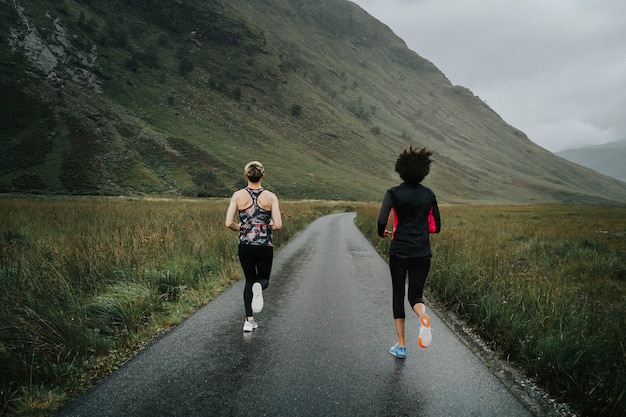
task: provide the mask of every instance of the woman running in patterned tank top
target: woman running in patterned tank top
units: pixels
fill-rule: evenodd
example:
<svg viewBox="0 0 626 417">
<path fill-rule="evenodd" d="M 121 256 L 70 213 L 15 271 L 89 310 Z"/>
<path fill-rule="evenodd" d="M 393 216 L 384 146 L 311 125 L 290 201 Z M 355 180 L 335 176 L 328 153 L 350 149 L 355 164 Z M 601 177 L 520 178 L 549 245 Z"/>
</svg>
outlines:
<svg viewBox="0 0 626 417">
<path fill-rule="evenodd" d="M 273 250 L 272 231 L 279 230 L 282 226 L 282 222 L 278 199 L 275 194 L 262 188 L 261 181 L 265 177 L 263 165 L 257 161 L 251 161 L 244 167 L 244 176 L 249 183 L 246 187 L 235 192 L 231 198 L 226 217 L 225 225 L 230 229 L 239 232 L 238 256 L 245 276 L 244 299 L 244 305 L 246 316 L 243 328 L 243 332 L 250 332 L 258 327 L 253 314 L 262 310 L 263 306 L 262 290 L 268 288 L 273 258 Z M 235 223 L 235 217 L 238 213 L 239 223 Z"/>
</svg>

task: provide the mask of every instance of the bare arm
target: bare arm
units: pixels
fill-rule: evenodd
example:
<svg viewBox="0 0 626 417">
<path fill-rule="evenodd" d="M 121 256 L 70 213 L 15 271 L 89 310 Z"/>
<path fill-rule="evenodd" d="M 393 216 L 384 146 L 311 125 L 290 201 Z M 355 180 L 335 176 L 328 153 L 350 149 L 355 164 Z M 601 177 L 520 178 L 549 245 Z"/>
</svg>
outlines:
<svg viewBox="0 0 626 417">
<path fill-rule="evenodd" d="M 240 231 L 240 223 L 235 223 L 234 220 L 237 210 L 237 204 L 235 194 L 232 195 L 229 206 L 226 215 L 225 226 L 231 230 L 236 231 Z"/>
<path fill-rule="evenodd" d="M 279 206 L 278 197 L 274 196 L 271 207 L 272 218 L 272 222 L 270 224 L 271 229 L 274 230 L 279 230 L 282 226 L 282 219 L 280 210 Z"/>
</svg>

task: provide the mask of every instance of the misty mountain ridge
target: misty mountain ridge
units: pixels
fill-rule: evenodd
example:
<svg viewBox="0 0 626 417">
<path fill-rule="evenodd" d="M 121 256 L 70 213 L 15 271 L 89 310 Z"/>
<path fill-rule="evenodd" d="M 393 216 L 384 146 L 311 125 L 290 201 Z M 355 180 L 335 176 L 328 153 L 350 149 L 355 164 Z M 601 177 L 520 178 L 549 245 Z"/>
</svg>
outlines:
<svg viewBox="0 0 626 417">
<path fill-rule="evenodd" d="M 556 152 L 556 154 L 570 161 L 594 170 L 603 174 L 620 180 L 626 182 L 626 140 L 621 140 L 598 145 L 590 145 L 578 148 L 568 149 Z"/>
<path fill-rule="evenodd" d="M 389 28 L 349 1 L 263 0 L 252 2 L 242 0 L 220 1 L 113 0 L 103 3 L 92 0 L 29 1 L 5 0 L 0 2 L 0 192 L 58 194 L 183 196 L 226 197 L 243 184 L 242 169 L 249 160 L 258 159 L 267 167 L 265 186 L 287 199 L 379 200 L 386 189 L 400 181 L 393 167 L 398 154 L 410 145 L 432 149 L 435 162 L 424 184 L 432 187 L 442 202 L 458 203 L 473 202 L 501 203 L 536 202 L 626 203 L 626 190 L 622 183 L 567 161 L 532 143 L 523 132 L 510 126 L 466 87 L 452 85 L 435 65 L 412 51 Z"/>
</svg>

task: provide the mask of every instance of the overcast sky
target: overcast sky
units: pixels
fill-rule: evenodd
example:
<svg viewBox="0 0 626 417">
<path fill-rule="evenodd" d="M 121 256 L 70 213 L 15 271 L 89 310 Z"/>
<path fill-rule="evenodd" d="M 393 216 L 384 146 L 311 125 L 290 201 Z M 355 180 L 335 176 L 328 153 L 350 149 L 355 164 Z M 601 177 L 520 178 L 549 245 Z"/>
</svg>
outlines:
<svg viewBox="0 0 626 417">
<path fill-rule="evenodd" d="M 462 85 L 481 98 L 508 123 L 526 133 L 532 141 L 553 152 L 565 149 L 626 139 L 626 0 L 352 0 L 402 38 L 410 49 L 434 63 L 454 85 Z"/>
</svg>

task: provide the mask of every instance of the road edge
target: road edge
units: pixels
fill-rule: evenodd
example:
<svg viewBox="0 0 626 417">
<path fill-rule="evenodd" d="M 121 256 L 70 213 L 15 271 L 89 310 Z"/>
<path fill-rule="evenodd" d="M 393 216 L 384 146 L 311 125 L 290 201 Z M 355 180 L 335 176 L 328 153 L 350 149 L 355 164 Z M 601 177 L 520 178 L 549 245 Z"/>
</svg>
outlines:
<svg viewBox="0 0 626 417">
<path fill-rule="evenodd" d="M 424 297 L 426 304 L 433 309 L 444 324 L 454 332 L 459 338 L 485 365 L 492 373 L 496 377 L 537 417 L 576 417 L 577 415 L 568 404 L 559 402 L 552 398 L 545 392 L 530 378 L 526 376 L 509 362 L 504 360 L 481 339 L 471 327 L 452 312 L 445 308 L 444 304 L 432 299 Z"/>
</svg>

